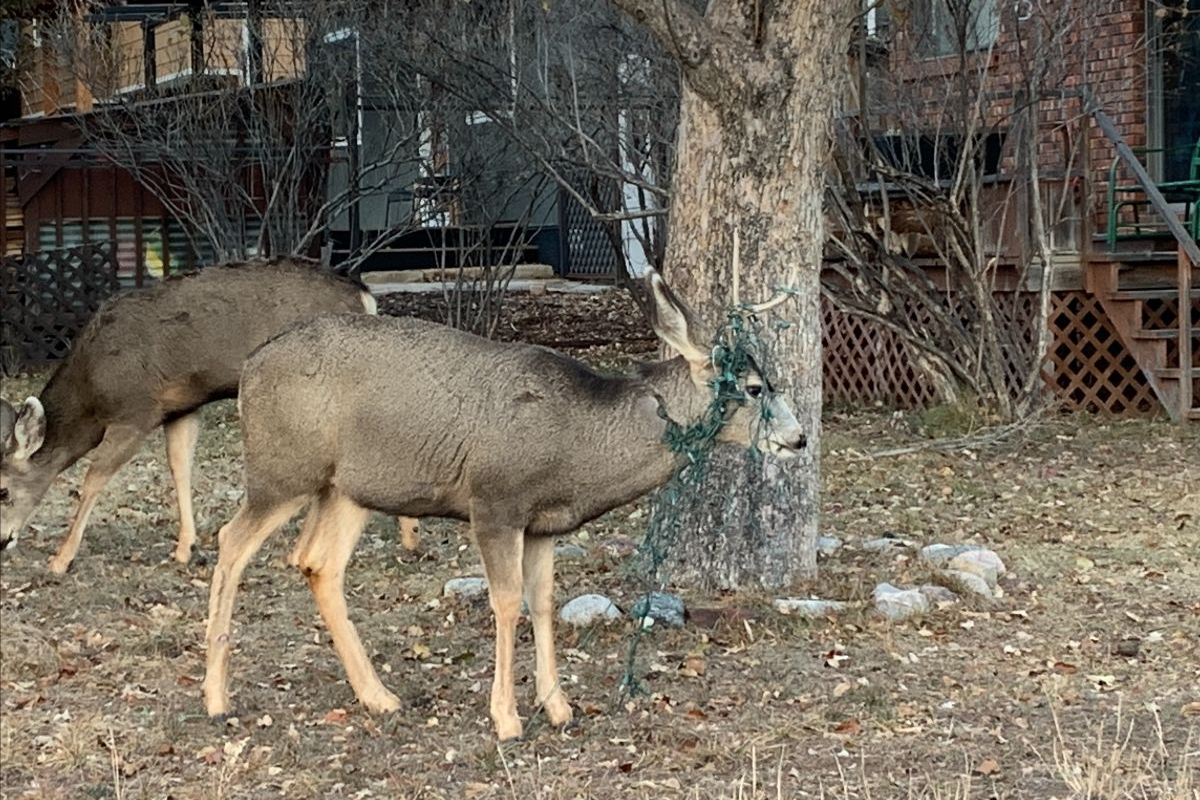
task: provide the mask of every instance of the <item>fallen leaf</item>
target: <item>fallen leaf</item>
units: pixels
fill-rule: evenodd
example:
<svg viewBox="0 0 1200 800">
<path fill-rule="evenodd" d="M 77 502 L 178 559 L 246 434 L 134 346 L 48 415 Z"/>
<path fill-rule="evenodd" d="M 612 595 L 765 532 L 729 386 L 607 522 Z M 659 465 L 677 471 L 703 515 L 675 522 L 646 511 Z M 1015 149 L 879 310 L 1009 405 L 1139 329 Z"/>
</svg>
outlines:
<svg viewBox="0 0 1200 800">
<path fill-rule="evenodd" d="M 982 775 L 989 776 L 999 772 L 1000 768 L 998 761 L 993 758 L 988 758 L 984 760 L 976 767 L 975 772 Z"/>
<path fill-rule="evenodd" d="M 847 719 L 840 723 L 834 728 L 834 732 L 841 735 L 852 736 L 857 735 L 861 730 L 861 723 L 856 719 Z"/>
<path fill-rule="evenodd" d="M 223 759 L 221 751 L 216 747 L 212 745 L 207 745 L 196 753 L 196 758 L 203 761 L 208 764 L 213 765 L 220 763 Z"/>
<path fill-rule="evenodd" d="M 335 708 L 327 713 L 323 718 L 323 722 L 326 724 L 340 724 L 345 722 L 348 717 L 348 712 L 342 708 Z"/>
<path fill-rule="evenodd" d="M 249 739 L 245 738 L 243 739 L 226 741 L 223 745 L 223 752 L 225 756 L 235 760 L 241 755 L 248 743 Z"/>
</svg>

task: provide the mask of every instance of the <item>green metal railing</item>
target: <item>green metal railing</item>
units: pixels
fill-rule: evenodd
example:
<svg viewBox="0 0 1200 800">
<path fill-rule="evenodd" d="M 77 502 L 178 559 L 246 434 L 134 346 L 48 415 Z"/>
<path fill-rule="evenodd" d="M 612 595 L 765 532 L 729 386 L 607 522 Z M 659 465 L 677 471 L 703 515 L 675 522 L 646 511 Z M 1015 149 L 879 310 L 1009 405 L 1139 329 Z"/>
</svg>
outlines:
<svg viewBox="0 0 1200 800">
<path fill-rule="evenodd" d="M 1102 133 L 1114 146 L 1118 159 L 1124 161 L 1150 205 L 1162 218 L 1167 229 L 1178 244 L 1177 297 L 1180 311 L 1177 315 L 1178 322 L 1180 374 L 1180 416 L 1184 421 L 1190 417 L 1192 406 L 1192 350 L 1190 324 L 1191 271 L 1193 266 L 1200 266 L 1200 245 L 1196 244 L 1199 232 L 1197 218 L 1200 207 L 1200 186 L 1189 210 L 1190 232 L 1180 221 L 1170 207 L 1159 186 L 1152 181 L 1144 166 L 1120 134 L 1112 120 L 1088 93 L 1085 97 L 1090 107 L 1091 113 Z M 1191 170 L 1193 177 L 1197 175 L 1200 146 L 1199 140 L 1193 152 Z M 1110 181 L 1110 216 L 1112 212 L 1112 185 Z M 1109 239 L 1112 243 L 1113 229 L 1110 217 Z"/>
<path fill-rule="evenodd" d="M 1127 159 L 1119 152 L 1113 159 L 1109 171 L 1107 193 L 1107 243 L 1110 251 L 1115 251 L 1119 241 L 1142 238 L 1148 235 L 1171 235 L 1170 227 L 1161 211 L 1162 219 L 1144 219 L 1141 213 L 1142 207 L 1155 206 L 1140 175 L 1136 182 L 1122 184 L 1119 180 L 1119 166 Z M 1200 239 L 1200 139 L 1192 146 L 1188 179 L 1154 184 L 1165 200 L 1184 204 L 1184 222 L 1192 239 Z M 1150 154 L 1170 152 L 1165 148 L 1129 148 L 1131 154 L 1140 159 Z M 1124 208 L 1132 212 L 1132 221 L 1121 221 L 1121 215 Z M 1168 211 L 1168 216 L 1175 217 L 1173 212 Z"/>
</svg>

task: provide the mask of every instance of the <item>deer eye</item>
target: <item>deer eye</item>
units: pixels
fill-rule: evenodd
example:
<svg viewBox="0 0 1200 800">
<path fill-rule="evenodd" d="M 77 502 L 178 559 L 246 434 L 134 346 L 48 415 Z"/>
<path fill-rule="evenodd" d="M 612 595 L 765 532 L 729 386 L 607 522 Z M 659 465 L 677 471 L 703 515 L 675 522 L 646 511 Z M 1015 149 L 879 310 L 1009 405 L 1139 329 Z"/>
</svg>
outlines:
<svg viewBox="0 0 1200 800">
<path fill-rule="evenodd" d="M 752 398 L 758 398 L 761 396 L 763 389 L 762 385 L 750 385 L 746 387 L 745 391 L 748 396 Z"/>
</svg>

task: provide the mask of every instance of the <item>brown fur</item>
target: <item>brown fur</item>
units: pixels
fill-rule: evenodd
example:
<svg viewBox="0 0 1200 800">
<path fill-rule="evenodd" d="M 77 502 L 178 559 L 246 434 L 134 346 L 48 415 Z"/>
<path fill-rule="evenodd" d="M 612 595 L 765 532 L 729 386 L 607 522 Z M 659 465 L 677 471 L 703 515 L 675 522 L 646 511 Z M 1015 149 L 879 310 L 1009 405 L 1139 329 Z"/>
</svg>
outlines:
<svg viewBox="0 0 1200 800">
<path fill-rule="evenodd" d="M 240 511 L 220 532 L 220 555 L 211 586 L 205 695 L 209 714 L 228 713 L 227 674 L 234 595 L 243 568 L 268 535 L 307 502 L 312 505 L 291 561 L 305 572 L 357 697 L 372 710 L 395 710 L 399 701 L 379 681 L 347 615 L 340 581 L 369 509 L 410 516 L 443 516 L 469 521 L 485 565 L 496 623 L 496 669 L 490 711 L 501 739 L 521 734 L 513 693 L 512 658 L 515 625 L 523 589 L 527 590 L 537 650 L 536 689 L 552 723 L 564 723 L 572 712 L 558 685 L 553 650 L 553 534 L 566 532 L 666 482 L 678 459 L 664 444 L 660 402 L 672 419 L 686 425 L 699 418 L 712 398 L 707 348 L 690 337 L 687 313 L 654 273 L 650 291 L 658 306 L 655 329 L 673 349 L 688 356 L 648 366 L 629 376 L 604 377 L 573 359 L 540 347 L 498 343 L 424 321 L 351 315 L 323 316 L 278 336 L 247 359 L 240 390 L 246 470 L 246 496 Z M 770 446 L 785 456 L 804 444 L 797 421 L 782 400 L 763 394 L 760 400 L 746 400 L 724 427 L 719 438 L 750 445 L 764 404 L 770 404 Z M 746 383 L 761 387 L 761 375 L 744 375 Z"/>
<path fill-rule="evenodd" d="M 289 326 L 323 312 L 361 312 L 368 305 L 366 289 L 360 283 L 323 272 L 310 263 L 281 259 L 207 268 L 190 274 L 171 277 L 150 288 L 117 296 L 104 304 L 76 339 L 71 350 L 40 394 L 46 423 L 45 442 L 26 460 L 5 459 L 0 475 L 9 496 L 2 537 L 6 542 L 14 538 L 56 475 L 98 446 L 68 537 L 50 565 L 55 572 L 65 571 L 73 558 L 97 494 L 152 430 L 168 422 L 168 454 L 180 499 L 181 525 L 176 557 L 187 561 L 195 534 L 190 508 L 190 465 L 196 425 L 188 417 L 206 402 L 235 396 L 242 363 L 253 349 Z"/>
</svg>

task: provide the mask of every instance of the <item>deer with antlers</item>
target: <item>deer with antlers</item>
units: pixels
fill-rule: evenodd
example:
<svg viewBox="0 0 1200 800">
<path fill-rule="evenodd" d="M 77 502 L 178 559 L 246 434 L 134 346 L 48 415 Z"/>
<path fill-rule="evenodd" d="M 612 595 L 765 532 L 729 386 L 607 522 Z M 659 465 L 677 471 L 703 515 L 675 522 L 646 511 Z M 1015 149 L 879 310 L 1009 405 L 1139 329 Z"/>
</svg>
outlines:
<svg viewBox="0 0 1200 800">
<path fill-rule="evenodd" d="M 495 670 L 489 710 L 500 740 L 521 736 L 512 669 L 515 629 L 523 593 L 527 601 L 535 637 L 537 698 L 553 724 L 565 724 L 573 714 L 558 682 L 553 642 L 553 538 L 665 483 L 683 458 L 663 441 L 669 420 L 684 427 L 701 418 L 712 401 L 714 369 L 705 331 L 657 273 L 647 276 L 654 332 L 679 356 L 638 366 L 631 374 L 609 377 L 548 348 L 493 341 L 416 319 L 339 315 L 321 317 L 277 337 L 250 356 L 243 371 L 239 395 L 245 454 L 245 497 L 240 509 L 219 534 L 219 558 L 211 581 L 204 694 L 209 715 L 229 714 L 228 674 L 235 595 L 242 572 L 266 538 L 304 506 L 310 507 L 289 561 L 304 573 L 357 698 L 371 711 L 394 711 L 399 699 L 381 683 L 349 617 L 343 587 L 346 568 L 370 510 L 413 516 L 441 516 L 468 521 L 483 559 L 495 621 Z M 737 378 L 742 395 L 729 409 L 717 440 L 753 445 L 780 458 L 794 456 L 806 441 L 792 410 L 752 364 Z"/>
</svg>

